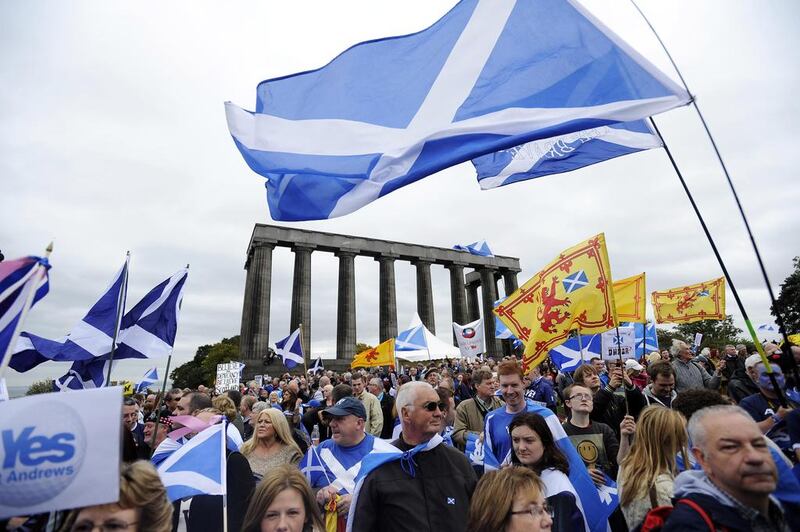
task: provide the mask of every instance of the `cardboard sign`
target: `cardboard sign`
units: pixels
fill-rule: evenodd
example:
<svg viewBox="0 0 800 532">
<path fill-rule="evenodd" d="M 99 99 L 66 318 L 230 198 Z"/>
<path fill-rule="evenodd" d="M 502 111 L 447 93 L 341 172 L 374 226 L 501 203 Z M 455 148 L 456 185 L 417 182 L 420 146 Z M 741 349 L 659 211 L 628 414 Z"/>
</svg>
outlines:
<svg viewBox="0 0 800 532">
<path fill-rule="evenodd" d="M 122 387 L 107 387 L 59 393 L 40 394 L 11 400 L 0 404 L 0 519 L 79 507 L 116 502 L 119 497 L 119 479 L 122 391 Z"/>
<path fill-rule="evenodd" d="M 215 387 L 217 393 L 221 394 L 229 390 L 239 390 L 240 377 L 244 364 L 240 362 L 231 362 L 223 364 L 218 364 Z"/>
<path fill-rule="evenodd" d="M 463 325 L 453 322 L 453 329 L 462 357 L 471 357 L 484 352 L 484 345 L 482 319 Z"/>
<path fill-rule="evenodd" d="M 635 329 L 632 327 L 619 327 L 619 338 L 617 334 L 617 329 L 612 329 L 601 334 L 601 359 L 608 360 L 618 359 L 621 355 L 623 360 L 631 358 L 635 358 Z"/>
<path fill-rule="evenodd" d="M 702 341 L 703 335 L 702 333 L 696 333 L 694 339 L 694 346 L 696 349 L 700 347 Z"/>
<path fill-rule="evenodd" d="M 263 386 L 263 375 L 255 375 L 254 378 L 256 385 L 259 389 Z"/>
</svg>

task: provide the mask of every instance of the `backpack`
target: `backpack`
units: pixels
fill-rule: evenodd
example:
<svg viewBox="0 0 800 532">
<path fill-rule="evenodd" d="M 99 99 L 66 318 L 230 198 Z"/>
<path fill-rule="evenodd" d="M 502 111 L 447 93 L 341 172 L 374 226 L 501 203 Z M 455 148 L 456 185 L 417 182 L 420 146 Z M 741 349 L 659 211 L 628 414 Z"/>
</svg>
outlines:
<svg viewBox="0 0 800 532">
<path fill-rule="evenodd" d="M 643 521 L 635 530 L 639 532 L 659 532 L 665 524 L 674 507 L 668 506 L 657 506 L 648 511 Z M 698 513 L 706 524 L 711 532 L 716 532 L 716 528 L 713 523 L 710 517 L 698 504 L 691 500 L 687 499 L 680 499 L 675 502 L 675 506 L 682 503 L 691 507 L 694 511 Z M 726 530 L 723 526 L 723 531 Z"/>
</svg>

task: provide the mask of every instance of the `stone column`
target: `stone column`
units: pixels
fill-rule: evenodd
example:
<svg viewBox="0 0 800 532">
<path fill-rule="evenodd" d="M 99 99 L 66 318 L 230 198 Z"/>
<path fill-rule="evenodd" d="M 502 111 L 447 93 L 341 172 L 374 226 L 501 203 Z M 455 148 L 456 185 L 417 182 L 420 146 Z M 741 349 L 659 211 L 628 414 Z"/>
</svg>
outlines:
<svg viewBox="0 0 800 532">
<path fill-rule="evenodd" d="M 379 338 L 380 342 L 396 337 L 398 333 L 397 321 L 396 292 L 394 263 L 397 255 L 381 255 L 375 259 L 379 264 Z"/>
<path fill-rule="evenodd" d="M 416 268 L 417 306 L 417 311 L 425 327 L 435 334 L 435 322 L 430 267 L 433 262 L 426 260 L 418 259 L 412 262 Z"/>
<path fill-rule="evenodd" d="M 453 321 L 462 325 L 473 320 L 468 320 L 467 315 L 467 305 L 464 269 L 465 264 L 459 263 L 451 263 L 445 266 L 449 271 L 450 277 L 452 322 Z M 455 335 L 455 332 L 453 332 L 453 339 L 454 345 L 458 346 Z"/>
<path fill-rule="evenodd" d="M 490 267 L 482 267 L 480 270 L 482 295 L 483 318 L 484 330 L 484 338 L 487 356 L 497 357 L 501 352 L 500 342 L 495 337 L 495 328 L 494 315 L 492 311 L 494 303 L 497 299 L 497 294 L 494 275 L 494 268 Z"/>
<path fill-rule="evenodd" d="M 255 243 L 251 249 L 246 266 L 247 275 L 242 317 L 242 327 L 240 339 L 240 350 L 243 360 L 251 361 L 249 365 L 260 364 L 262 357 L 267 353 L 269 339 L 272 252 L 274 247 L 274 243 Z"/>
<path fill-rule="evenodd" d="M 311 356 L 311 255 L 315 246 L 301 244 L 294 244 L 292 249 L 295 255 L 290 323 L 290 332 L 295 330 L 301 323 L 303 327 L 302 338 L 303 351 L 306 357 Z"/>
<path fill-rule="evenodd" d="M 466 284 L 467 319 L 471 322 L 480 318 L 480 306 L 478 296 L 478 288 L 480 287 L 480 283 L 473 283 Z"/>
<path fill-rule="evenodd" d="M 502 276 L 504 283 L 504 291 L 506 296 L 508 296 L 512 293 L 518 289 L 517 275 L 519 272 L 519 270 L 515 270 L 504 269 L 502 272 Z"/>
<path fill-rule="evenodd" d="M 356 252 L 348 250 L 340 250 L 334 254 L 339 258 L 338 293 L 337 322 L 337 359 L 352 360 L 355 354 L 356 336 L 356 312 L 355 279 L 354 260 Z"/>
</svg>

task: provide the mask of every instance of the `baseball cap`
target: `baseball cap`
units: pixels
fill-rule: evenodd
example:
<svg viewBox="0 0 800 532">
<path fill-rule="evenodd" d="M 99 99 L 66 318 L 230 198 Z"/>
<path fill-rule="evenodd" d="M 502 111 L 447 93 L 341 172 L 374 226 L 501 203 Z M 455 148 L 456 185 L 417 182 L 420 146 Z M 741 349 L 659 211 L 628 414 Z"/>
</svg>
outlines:
<svg viewBox="0 0 800 532">
<path fill-rule="evenodd" d="M 626 370 L 628 370 L 632 369 L 637 371 L 641 371 L 645 368 L 634 359 L 629 359 L 625 361 L 625 366 Z"/>
<path fill-rule="evenodd" d="M 361 401 L 352 396 L 348 396 L 341 399 L 332 406 L 324 410 L 323 413 L 333 416 L 341 417 L 349 415 L 353 415 L 366 420 L 366 411 Z"/>
</svg>

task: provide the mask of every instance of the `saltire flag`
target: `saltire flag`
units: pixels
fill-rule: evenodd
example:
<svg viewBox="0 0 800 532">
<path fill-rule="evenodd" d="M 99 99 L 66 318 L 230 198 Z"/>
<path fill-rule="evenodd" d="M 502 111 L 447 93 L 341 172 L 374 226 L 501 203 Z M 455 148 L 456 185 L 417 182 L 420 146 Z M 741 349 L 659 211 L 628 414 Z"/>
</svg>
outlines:
<svg viewBox="0 0 800 532">
<path fill-rule="evenodd" d="M 652 293 L 652 303 L 655 313 L 657 323 L 690 323 L 705 320 L 725 320 L 725 280 L 723 276 L 712 280 L 692 285 L 680 287 L 664 291 L 656 291 Z"/>
<path fill-rule="evenodd" d="M 646 295 L 645 272 L 637 275 L 616 281 L 612 284 L 618 321 L 626 322 L 646 323 L 646 315 Z"/>
<path fill-rule="evenodd" d="M 225 495 L 225 455 L 226 443 L 223 430 L 225 423 L 219 423 L 198 433 L 160 462 L 157 469 L 171 502 L 192 497 L 196 495 Z"/>
<path fill-rule="evenodd" d="M 569 336 L 571 330 L 578 329 L 586 333 L 604 332 L 617 323 L 613 292 L 610 288 L 612 278 L 603 234 L 601 233 L 564 251 L 554 260 L 494 308 L 494 312 L 525 345 L 523 365 L 527 372 L 542 362 L 551 349 L 563 343 Z"/>
<path fill-rule="evenodd" d="M 635 335 L 635 354 L 637 359 L 649 353 L 659 351 L 656 327 L 655 323 L 622 323 L 621 326 L 633 326 Z"/>
<path fill-rule="evenodd" d="M 531 142 L 612 124 L 639 120 L 689 103 L 690 95 L 594 18 L 577 0 L 462 0 L 431 27 L 410 35 L 374 40 L 354 45 L 320 69 L 268 80 L 258 84 L 255 113 L 226 102 L 227 127 L 250 169 L 267 178 L 267 196 L 272 219 L 287 221 L 325 219 L 345 215 L 391 192 L 450 166 L 487 154 Z"/>
<path fill-rule="evenodd" d="M 163 357 L 170 354 L 174 345 L 184 285 L 188 275 L 188 269 L 181 269 L 147 293 L 138 304 L 123 316 L 121 328 L 117 338 L 118 342 L 113 358 L 114 365 L 119 360 Z M 73 363 L 68 373 L 55 381 L 55 389 L 62 391 L 105 386 L 111 357 L 110 353 L 87 360 L 78 360 Z"/>
<path fill-rule="evenodd" d="M 602 473 L 605 479 L 605 484 L 597 487 L 599 497 L 603 506 L 603 512 L 609 517 L 619 505 L 619 493 L 617 483 L 603 471 Z"/>
<path fill-rule="evenodd" d="M 484 463 L 484 459 L 483 442 L 480 440 L 478 435 L 472 432 L 467 432 L 465 436 L 465 454 L 470 462 L 471 465 L 483 467 Z"/>
<path fill-rule="evenodd" d="M 477 178 L 481 188 L 485 190 L 553 174 L 564 173 L 621 156 L 649 149 L 662 147 L 662 142 L 645 120 L 604 125 L 551 138 L 533 141 L 507 149 L 478 157 L 472 160 L 477 172 Z"/>
<path fill-rule="evenodd" d="M 363 448 L 357 453 L 338 445 L 318 447 L 310 446 L 298 465 L 312 488 L 317 489 L 330 485 L 335 486 L 341 495 L 352 494 L 355 489 L 355 479 L 361 469 L 363 456 L 368 453 L 393 452 L 397 449 L 388 441 L 367 435 Z"/>
<path fill-rule="evenodd" d="M 316 373 L 324 371 L 324 366 L 321 357 L 317 357 L 317 358 L 311 368 L 308 369 L 308 373 L 315 375 Z"/>
<path fill-rule="evenodd" d="M 26 332 L 22 333 L 17 343 L 14 356 L 11 361 L 11 367 L 20 372 L 25 372 L 47 361 L 88 361 L 110 353 L 114 335 L 120 322 L 119 312 L 124 310 L 127 288 L 128 263 L 127 259 L 97 300 L 82 319 L 78 322 L 64 338 L 57 340 L 51 340 Z"/>
<path fill-rule="evenodd" d="M 455 322 L 452 324 L 457 343 L 462 357 L 466 358 L 475 356 L 480 353 L 484 353 L 484 333 L 482 325 L 482 318 L 465 325 L 461 325 Z"/>
<path fill-rule="evenodd" d="M 285 338 L 280 340 L 276 341 L 276 353 L 281 356 L 285 367 L 291 369 L 300 364 L 305 364 L 305 359 L 301 344 L 300 327 Z"/>
<path fill-rule="evenodd" d="M 30 308 L 43 298 L 49 292 L 49 273 L 50 265 L 47 258 L 30 256 L 7 261 L 0 262 L 0 377 L 9 363 L 18 337 L 24 316 Z"/>
<path fill-rule="evenodd" d="M 158 383 L 159 379 L 158 377 L 157 368 L 153 367 L 146 372 L 142 378 L 142 380 L 136 384 L 135 393 L 142 393 L 146 391 L 149 386 L 153 384 Z"/>
<path fill-rule="evenodd" d="M 351 364 L 351 368 L 365 367 L 394 366 L 395 354 L 395 341 L 393 337 L 372 348 L 368 349 L 356 354 Z"/>
<path fill-rule="evenodd" d="M 766 324 L 761 324 L 757 326 L 757 331 L 762 332 L 771 332 L 773 333 L 778 332 L 778 327 L 774 324 L 764 323 Z"/>
<path fill-rule="evenodd" d="M 489 257 L 495 257 L 488 245 L 485 239 L 469 244 L 462 245 L 458 244 L 454 246 L 453 245 L 453 249 L 467 252 L 473 255 Z"/>
<path fill-rule="evenodd" d="M 576 502 L 584 517 L 591 532 L 606 532 L 608 518 L 610 514 L 588 472 L 584 462 L 564 430 L 557 415 L 547 408 L 526 400 L 526 411 L 538 414 L 544 418 L 556 444 L 569 461 L 569 480 L 577 496 Z M 484 434 L 484 462 L 485 470 L 498 469 L 502 466 L 511 462 L 511 442 L 507 427 L 510 422 L 504 405 L 486 415 Z M 504 440 L 500 442 L 494 439 L 499 435 L 504 435 Z"/>
<path fill-rule="evenodd" d="M 409 328 L 400 332 L 396 338 L 395 347 L 396 351 L 409 351 L 428 350 L 429 348 L 425 333 L 425 329 L 418 315 L 415 315 Z"/>
<path fill-rule="evenodd" d="M 602 351 L 601 334 L 595 334 L 591 335 L 581 335 L 580 343 L 577 336 L 572 337 L 560 345 L 550 350 L 549 355 L 554 364 L 563 372 L 569 372 L 573 371 L 584 362 L 588 363 L 591 358 L 600 357 Z M 583 356 L 581 356 L 581 346 L 583 351 Z"/>
</svg>

